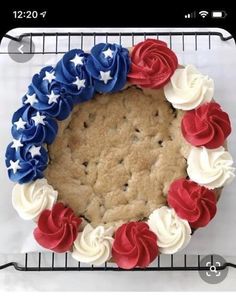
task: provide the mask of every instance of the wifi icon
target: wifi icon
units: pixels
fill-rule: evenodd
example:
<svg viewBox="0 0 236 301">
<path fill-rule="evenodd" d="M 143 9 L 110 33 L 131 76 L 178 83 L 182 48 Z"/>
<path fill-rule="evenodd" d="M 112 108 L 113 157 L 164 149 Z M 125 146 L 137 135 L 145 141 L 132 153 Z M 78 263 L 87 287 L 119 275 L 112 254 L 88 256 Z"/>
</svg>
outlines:
<svg viewBox="0 0 236 301">
<path fill-rule="evenodd" d="M 209 14 L 208 11 L 203 11 L 205 10 L 201 11 L 200 10 L 199 15 L 203 18 L 204 18 Z"/>
</svg>

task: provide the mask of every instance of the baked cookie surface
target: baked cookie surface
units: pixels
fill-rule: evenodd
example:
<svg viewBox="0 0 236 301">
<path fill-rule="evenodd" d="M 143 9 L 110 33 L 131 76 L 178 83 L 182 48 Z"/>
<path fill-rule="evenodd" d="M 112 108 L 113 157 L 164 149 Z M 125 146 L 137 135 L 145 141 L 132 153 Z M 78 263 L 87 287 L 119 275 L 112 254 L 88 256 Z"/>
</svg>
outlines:
<svg viewBox="0 0 236 301">
<path fill-rule="evenodd" d="M 45 176 L 50 184 L 59 192 L 59 197 L 65 204 L 70 206 L 77 214 L 84 217 L 94 226 L 101 224 L 118 224 L 132 220 L 139 220 L 146 219 L 152 211 L 166 204 L 166 196 L 170 183 L 178 178 L 186 177 L 186 157 L 188 146 L 182 137 L 180 129 L 182 114 L 181 110 L 174 110 L 166 100 L 162 90 L 143 90 L 132 86 L 118 93 L 98 95 L 89 102 L 78 105 L 68 119 L 60 123 L 59 132 L 55 141 L 48 149 L 50 160 Z"/>
</svg>

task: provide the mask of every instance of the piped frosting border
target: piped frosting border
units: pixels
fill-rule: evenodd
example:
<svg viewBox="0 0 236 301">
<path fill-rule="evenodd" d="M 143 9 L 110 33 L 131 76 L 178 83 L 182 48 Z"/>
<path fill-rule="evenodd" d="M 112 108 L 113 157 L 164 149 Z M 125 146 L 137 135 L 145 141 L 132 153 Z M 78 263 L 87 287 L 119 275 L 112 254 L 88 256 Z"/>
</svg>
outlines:
<svg viewBox="0 0 236 301">
<path fill-rule="evenodd" d="M 213 189 L 220 188 L 232 181 L 235 175 L 232 156 L 224 147 L 225 142 L 231 131 L 230 117 L 213 98 L 214 92 L 214 83 L 212 79 L 202 74 L 193 65 L 179 66 L 177 57 L 164 41 L 148 39 L 134 46 L 130 51 L 118 44 L 100 43 L 95 45 L 88 54 L 80 49 L 73 49 L 66 53 L 55 66 L 46 66 L 34 75 L 26 93 L 22 99 L 22 106 L 13 114 L 11 131 L 13 139 L 6 149 L 6 165 L 9 177 L 15 184 L 12 194 L 12 204 L 22 219 L 36 221 L 34 236 L 39 244 L 45 248 L 59 253 L 71 251 L 73 259 L 87 263 L 99 265 L 112 258 L 120 268 L 129 269 L 148 266 L 160 253 L 172 254 L 184 248 L 190 242 L 192 230 L 206 226 L 216 214 L 217 197 Z M 128 82 L 142 88 L 158 89 L 163 88 L 165 96 L 174 108 L 185 111 L 181 125 L 182 135 L 191 146 L 190 154 L 187 159 L 187 170 L 188 178 L 175 180 L 170 186 L 167 198 L 167 205 L 153 211 L 147 221 L 133 221 L 123 224 L 116 230 L 112 228 L 106 229 L 101 225 L 94 228 L 62 203 L 53 187 L 47 183 L 43 173 L 49 161 L 46 145 L 53 143 L 58 131 L 57 120 L 64 120 L 70 115 L 75 105 L 92 99 L 95 93 L 114 93 L 122 90 Z"/>
</svg>

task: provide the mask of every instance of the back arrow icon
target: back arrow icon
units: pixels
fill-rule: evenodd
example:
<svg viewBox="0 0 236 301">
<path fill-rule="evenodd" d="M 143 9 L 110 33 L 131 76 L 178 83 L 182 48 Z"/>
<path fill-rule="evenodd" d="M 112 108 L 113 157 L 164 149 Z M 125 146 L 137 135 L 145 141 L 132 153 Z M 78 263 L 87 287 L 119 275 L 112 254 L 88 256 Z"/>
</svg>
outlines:
<svg viewBox="0 0 236 301">
<path fill-rule="evenodd" d="M 20 46 L 18 49 L 21 54 L 23 54 L 23 50 L 21 49 L 25 46 L 23 44 L 21 45 Z"/>
</svg>

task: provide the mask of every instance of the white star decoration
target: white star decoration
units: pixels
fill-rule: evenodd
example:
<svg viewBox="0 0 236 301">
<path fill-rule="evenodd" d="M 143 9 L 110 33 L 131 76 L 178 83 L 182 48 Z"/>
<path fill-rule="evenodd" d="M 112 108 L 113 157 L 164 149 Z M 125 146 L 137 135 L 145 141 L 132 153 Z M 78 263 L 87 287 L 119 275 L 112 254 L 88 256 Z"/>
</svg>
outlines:
<svg viewBox="0 0 236 301">
<path fill-rule="evenodd" d="M 20 129 L 25 129 L 25 124 L 27 124 L 27 122 L 23 121 L 24 120 L 20 117 L 18 121 L 14 122 L 14 125 L 16 125 L 18 131 Z"/>
<path fill-rule="evenodd" d="M 76 77 L 76 81 L 75 81 L 72 83 L 76 85 L 78 90 L 83 87 L 85 87 L 85 79 L 80 80 L 79 77 Z"/>
<path fill-rule="evenodd" d="M 107 50 L 102 52 L 104 54 L 105 58 L 109 58 L 107 57 L 113 58 L 113 52 L 109 47 Z"/>
<path fill-rule="evenodd" d="M 54 90 L 53 92 L 52 90 L 50 95 L 47 95 L 48 99 L 48 104 L 57 103 L 57 100 L 59 96 L 58 94 L 54 94 Z"/>
<path fill-rule="evenodd" d="M 52 80 L 56 78 L 55 76 L 55 72 L 53 71 L 54 72 L 50 72 L 46 71 L 45 74 L 45 78 L 44 76 L 43 80 L 47 80 L 50 84 L 52 81 Z"/>
<path fill-rule="evenodd" d="M 13 145 L 12 143 L 11 148 L 15 148 L 16 152 L 18 149 L 19 148 L 23 146 L 23 145 L 20 140 L 19 138 L 19 140 L 15 139 L 13 139 Z"/>
<path fill-rule="evenodd" d="M 40 151 L 41 147 L 41 146 L 36 147 L 34 144 L 29 150 L 30 153 L 33 159 L 36 155 L 41 155 Z"/>
<path fill-rule="evenodd" d="M 69 61 L 72 62 L 73 62 L 75 66 L 79 65 L 83 65 L 83 61 L 82 61 L 84 57 L 80 56 L 79 56 L 76 54 L 74 58 L 71 60 Z"/>
<path fill-rule="evenodd" d="M 35 94 L 29 95 L 27 94 L 26 96 L 27 98 L 25 102 L 23 103 L 28 104 L 28 102 L 31 106 L 35 103 L 38 103 L 38 101 Z"/>
<path fill-rule="evenodd" d="M 35 114 L 37 115 L 31 118 L 33 121 L 34 119 L 35 125 L 36 126 L 40 124 L 45 125 L 44 119 L 47 117 L 43 115 L 39 115 L 41 114 L 38 112 Z"/>
<path fill-rule="evenodd" d="M 20 160 L 14 161 L 10 160 L 10 167 L 9 165 L 8 169 L 12 169 L 14 174 L 16 173 L 18 169 L 22 169 L 21 168 L 19 164 Z"/>
<path fill-rule="evenodd" d="M 107 84 L 107 82 L 111 79 L 113 78 L 110 76 L 110 72 L 112 71 L 108 71 L 106 72 L 100 71 L 101 80 L 104 81 L 105 84 Z"/>
</svg>

